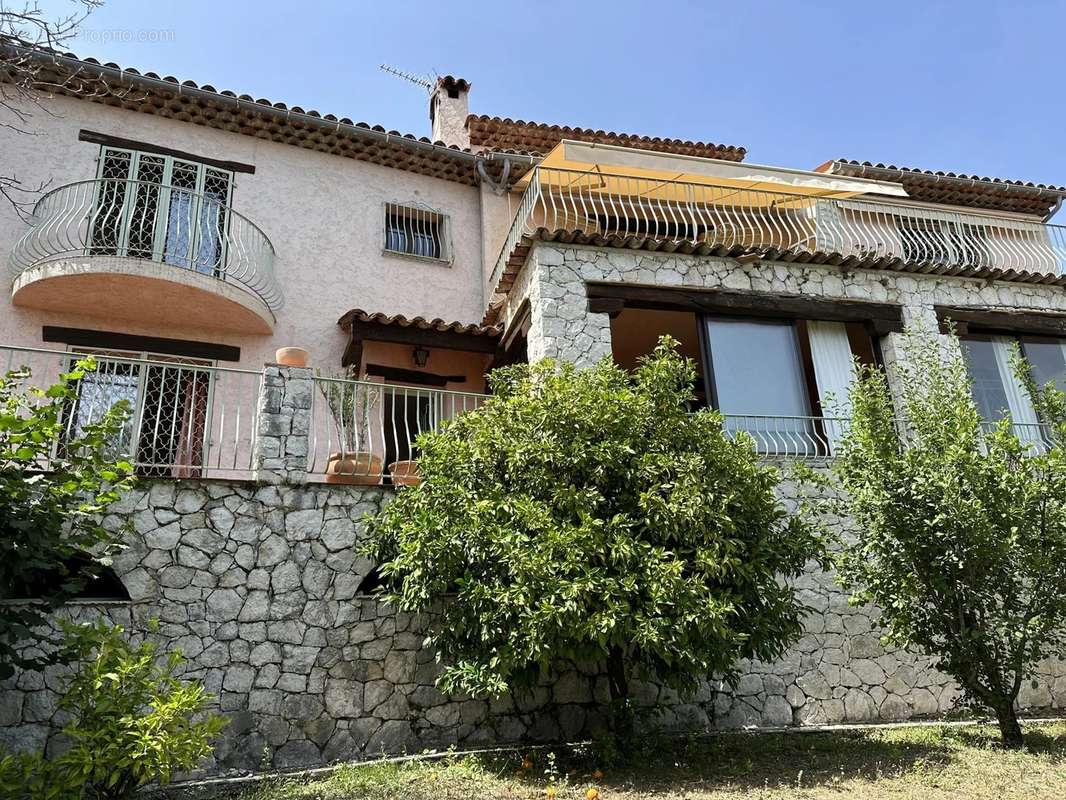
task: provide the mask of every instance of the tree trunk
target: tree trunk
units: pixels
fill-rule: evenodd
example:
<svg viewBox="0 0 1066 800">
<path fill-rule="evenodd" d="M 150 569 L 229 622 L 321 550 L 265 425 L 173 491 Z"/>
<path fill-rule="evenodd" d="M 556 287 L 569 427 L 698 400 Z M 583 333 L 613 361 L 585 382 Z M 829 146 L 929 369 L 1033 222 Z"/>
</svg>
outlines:
<svg viewBox="0 0 1066 800">
<path fill-rule="evenodd" d="M 1022 731 L 1012 702 L 1008 700 L 997 704 L 995 710 L 1003 744 L 1006 748 L 1017 749 L 1025 747 Z"/>
<path fill-rule="evenodd" d="M 634 733 L 634 721 L 629 702 L 629 689 L 624 650 L 619 646 L 610 646 L 606 663 L 611 702 L 609 712 L 609 722 L 612 732 L 616 736 L 623 751 L 627 750 L 633 739 Z"/>
</svg>

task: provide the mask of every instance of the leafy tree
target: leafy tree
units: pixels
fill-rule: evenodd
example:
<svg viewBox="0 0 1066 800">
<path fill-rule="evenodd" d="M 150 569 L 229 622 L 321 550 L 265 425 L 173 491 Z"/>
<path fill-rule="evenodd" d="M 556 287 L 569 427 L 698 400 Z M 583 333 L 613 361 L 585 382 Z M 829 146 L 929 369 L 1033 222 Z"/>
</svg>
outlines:
<svg viewBox="0 0 1066 800">
<path fill-rule="evenodd" d="M 377 560 L 395 605 L 408 612 L 438 611 L 428 637 L 445 666 L 438 682 L 444 691 L 493 696 L 530 683 L 559 659 L 598 662 L 607 669 L 615 731 L 625 737 L 633 724 L 627 702 L 631 678 L 654 679 L 684 692 L 717 674 L 735 679 L 738 658 L 775 659 L 799 633 L 804 610 L 788 583 L 819 550 L 813 533 L 801 520 L 787 514 L 775 495 L 778 472 L 760 464 L 749 439 L 725 435 L 719 413 L 707 410 L 690 413 L 695 366 L 674 352 L 675 343 L 665 338 L 632 376 L 607 361 L 585 371 L 550 361 L 497 369 L 489 376 L 494 395 L 479 409 L 419 438 L 421 485 L 404 489 L 370 524 L 368 553 Z"/>
<path fill-rule="evenodd" d="M 885 374 L 879 369 L 861 369 L 851 393 L 852 418 L 829 481 L 844 499 L 826 502 L 822 510 L 852 519 L 839 536 L 839 575 L 857 603 L 872 602 L 879 608 L 887 642 L 921 650 L 935 659 L 937 668 L 956 679 L 970 702 L 995 713 L 1004 743 L 1012 748 L 1024 744 L 1014 705 L 1022 683 L 1038 661 L 1053 655 L 1066 655 L 1066 465 L 1062 434 L 1066 425 L 1048 426 L 1042 444 L 1017 435 L 1008 418 L 996 423 L 983 422 L 974 402 L 967 368 L 957 338 L 946 342 L 924 330 L 910 330 L 904 340 L 904 358 L 896 365 L 898 406 L 894 406 Z M 1064 407 L 1062 393 L 1051 387 L 1038 391 L 1034 393 L 1047 411 Z"/>
<path fill-rule="evenodd" d="M 29 386 L 30 370 L 23 368 L 0 377 L 0 600 L 18 599 L 27 601 L 0 607 L 0 678 L 9 676 L 15 667 L 34 670 L 65 656 L 45 624 L 47 613 L 83 589 L 120 545 L 122 531 L 108 530 L 101 522 L 102 511 L 132 485 L 131 464 L 110 452 L 128 414 L 127 403 L 118 403 L 97 422 L 69 430 L 70 415 L 77 397 L 77 382 L 96 365 L 91 359 L 80 362 L 47 391 Z"/>
<path fill-rule="evenodd" d="M 80 660 L 58 708 L 72 719 L 62 730 L 70 746 L 62 755 L 48 761 L 42 754 L 11 755 L 0 758 L 0 797 L 16 800 L 124 800 L 149 783 L 168 784 L 176 771 L 193 769 L 212 752 L 210 744 L 226 723 L 221 716 L 205 713 L 209 697 L 199 681 L 183 681 L 174 676 L 184 662 L 181 652 L 171 651 L 161 660 L 154 644 L 144 641 L 134 646 L 123 637 L 123 628 L 100 622 L 85 626 L 66 626 L 71 649 Z"/>
</svg>

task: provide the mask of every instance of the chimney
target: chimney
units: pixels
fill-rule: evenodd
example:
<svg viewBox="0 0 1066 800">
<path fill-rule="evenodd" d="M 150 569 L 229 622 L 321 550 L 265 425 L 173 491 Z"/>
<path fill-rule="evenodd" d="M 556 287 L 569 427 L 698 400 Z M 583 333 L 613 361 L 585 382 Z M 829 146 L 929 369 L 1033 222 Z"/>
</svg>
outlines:
<svg viewBox="0 0 1066 800">
<path fill-rule="evenodd" d="M 430 116 L 432 127 L 432 141 L 465 149 L 471 146 L 466 124 L 468 113 L 468 97 L 471 85 L 468 81 L 448 75 L 439 78 L 430 96 Z"/>
</svg>

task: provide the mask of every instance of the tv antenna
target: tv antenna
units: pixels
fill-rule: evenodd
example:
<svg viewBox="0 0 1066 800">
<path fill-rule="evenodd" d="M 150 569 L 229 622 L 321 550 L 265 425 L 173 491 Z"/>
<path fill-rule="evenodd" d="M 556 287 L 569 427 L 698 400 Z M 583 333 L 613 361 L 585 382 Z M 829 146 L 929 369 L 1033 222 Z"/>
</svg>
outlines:
<svg viewBox="0 0 1066 800">
<path fill-rule="evenodd" d="M 379 65 L 379 69 L 394 76 L 424 88 L 428 92 L 433 91 L 434 84 L 428 75 L 419 76 L 387 64 L 383 63 Z"/>
</svg>

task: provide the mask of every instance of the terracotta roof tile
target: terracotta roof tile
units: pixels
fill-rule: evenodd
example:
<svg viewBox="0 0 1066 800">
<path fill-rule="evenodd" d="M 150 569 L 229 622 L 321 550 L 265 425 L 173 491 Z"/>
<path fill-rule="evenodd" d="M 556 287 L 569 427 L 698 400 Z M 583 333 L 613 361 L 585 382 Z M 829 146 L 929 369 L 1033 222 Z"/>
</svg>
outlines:
<svg viewBox="0 0 1066 800">
<path fill-rule="evenodd" d="M 32 58 L 42 67 L 38 78 L 47 91 L 133 111 L 182 120 L 186 122 L 370 162 L 470 185 L 478 184 L 472 151 L 417 136 L 315 110 L 225 90 L 218 90 L 214 86 L 119 66 L 118 64 L 42 48 L 27 50 L 0 43 L 0 58 Z M 498 164 L 486 164 L 490 174 L 497 178 L 502 166 Z M 526 165 L 513 166 L 511 174 L 523 171 Z M 453 78 L 456 83 L 470 83 Z M 366 136 L 371 131 L 378 137 Z"/>
<path fill-rule="evenodd" d="M 903 185 L 912 199 L 927 202 L 1038 215 L 1045 217 L 1056 209 L 1061 198 L 1066 195 L 1066 187 L 1053 185 L 943 171 L 936 171 L 849 159 L 836 159 L 816 167 L 818 171 L 857 177 L 866 177 L 897 182 Z"/>
<path fill-rule="evenodd" d="M 738 161 L 742 161 L 746 153 L 746 148 L 711 143 L 654 137 L 554 125 L 482 115 L 471 115 L 466 118 L 472 149 L 498 151 L 521 154 L 544 155 L 564 139 L 632 147 L 666 153 Z"/>
<path fill-rule="evenodd" d="M 444 333 L 452 333 L 495 338 L 501 335 L 503 326 L 447 321 L 440 318 L 429 320 L 421 316 L 410 318 L 400 314 L 389 315 L 379 312 L 368 312 L 361 309 L 352 309 L 344 314 L 337 322 L 344 329 L 348 329 L 353 321 L 376 324 L 383 326 L 412 327 Z"/>
</svg>

